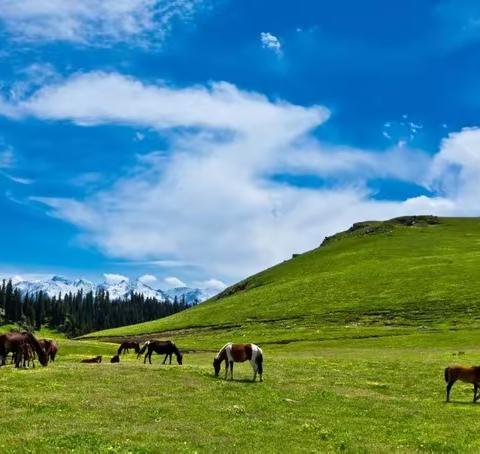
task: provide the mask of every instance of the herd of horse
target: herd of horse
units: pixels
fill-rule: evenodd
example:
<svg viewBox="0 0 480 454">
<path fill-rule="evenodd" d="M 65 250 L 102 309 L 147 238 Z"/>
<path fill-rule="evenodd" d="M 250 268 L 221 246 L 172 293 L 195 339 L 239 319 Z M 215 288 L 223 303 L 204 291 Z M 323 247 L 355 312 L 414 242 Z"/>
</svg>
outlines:
<svg viewBox="0 0 480 454">
<path fill-rule="evenodd" d="M 8 355 L 11 354 L 11 364 L 14 364 L 16 368 L 21 367 L 35 367 L 35 359 L 38 359 L 42 366 L 46 366 L 49 361 L 54 362 L 58 351 L 58 346 L 55 340 L 43 339 L 38 340 L 31 332 L 10 332 L 0 336 L 0 366 L 5 366 Z"/>
<path fill-rule="evenodd" d="M 11 362 L 16 368 L 25 367 L 23 368 L 35 367 L 35 359 L 39 361 L 42 366 L 47 366 L 49 361 L 54 362 L 58 351 L 58 346 L 55 340 L 37 339 L 31 332 L 11 332 L 0 335 L 0 366 L 6 365 L 8 355 L 11 354 Z M 231 378 L 233 381 L 233 366 L 235 362 L 242 362 L 249 361 L 254 372 L 253 381 L 255 381 L 258 373 L 261 382 L 263 373 L 263 351 L 256 344 L 240 344 L 231 342 L 224 345 L 214 357 L 213 364 L 215 376 L 219 375 L 222 363 L 225 362 L 225 379 L 227 379 L 229 369 Z M 151 365 L 153 353 L 165 356 L 162 364 L 166 364 L 167 360 L 172 364 L 172 358 L 174 354 L 178 364 L 183 365 L 183 355 L 173 341 L 147 340 L 141 348 L 139 341 L 126 341 L 121 343 L 116 353 L 111 359 L 110 363 L 119 363 L 121 355 L 128 354 L 132 348 L 137 355 L 137 360 L 144 353 L 144 365 L 148 360 Z M 97 357 L 81 359 L 81 363 L 97 364 L 102 362 L 102 355 Z"/>
<path fill-rule="evenodd" d="M 35 362 L 37 358 L 42 366 L 46 366 L 50 362 L 54 362 L 58 351 L 58 346 L 55 340 L 43 339 L 37 339 L 31 332 L 11 332 L 0 335 L 0 366 L 6 365 L 8 355 L 11 354 L 11 362 L 16 368 L 23 367 L 35 367 Z M 247 343 L 229 343 L 224 345 L 214 357 L 213 364 L 215 377 L 220 374 L 222 363 L 225 363 L 225 379 L 228 379 L 228 370 L 233 381 L 233 366 L 235 362 L 242 362 L 249 361 L 253 370 L 253 381 L 255 381 L 258 373 L 261 382 L 263 373 L 263 350 L 255 344 Z M 111 359 L 110 363 L 119 363 L 121 355 L 128 354 L 131 349 L 137 354 L 137 360 L 144 353 L 144 365 L 148 360 L 151 365 L 153 353 L 165 356 L 162 364 L 166 364 L 167 360 L 172 364 L 172 356 L 175 355 L 178 365 L 183 365 L 183 355 L 173 341 L 147 340 L 142 347 L 137 341 L 126 341 L 121 343 L 116 353 Z M 473 403 L 480 399 L 480 366 L 467 367 L 458 365 L 447 367 L 444 372 L 444 376 L 446 384 L 446 401 L 449 402 L 451 389 L 455 382 L 460 381 L 473 384 Z M 102 363 L 102 355 L 91 358 L 82 359 L 81 363 Z"/>
</svg>

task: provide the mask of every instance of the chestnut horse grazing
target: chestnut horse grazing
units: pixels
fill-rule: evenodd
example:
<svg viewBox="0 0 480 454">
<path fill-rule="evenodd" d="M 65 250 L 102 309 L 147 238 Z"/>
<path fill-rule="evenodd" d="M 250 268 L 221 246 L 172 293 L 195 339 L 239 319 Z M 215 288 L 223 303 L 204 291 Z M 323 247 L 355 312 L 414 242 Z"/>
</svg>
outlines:
<svg viewBox="0 0 480 454">
<path fill-rule="evenodd" d="M 126 341 L 122 343 L 121 344 L 117 352 L 117 355 L 128 353 L 129 353 L 129 349 L 133 348 L 135 352 L 135 353 L 139 354 L 140 348 L 140 346 L 138 342 L 132 341 Z"/>
<path fill-rule="evenodd" d="M 5 365 L 5 360 L 8 353 L 13 352 L 15 359 L 15 367 L 18 368 L 24 356 L 24 351 L 29 348 L 24 346 L 25 343 L 30 347 L 32 351 L 36 353 L 42 366 L 47 366 L 48 362 L 48 358 L 46 353 L 42 348 L 39 342 L 32 333 L 26 332 L 20 333 L 16 332 L 7 333 L 0 336 L 0 366 Z"/>
<path fill-rule="evenodd" d="M 83 363 L 101 363 L 102 361 L 102 356 L 98 356 L 93 358 L 84 359 L 79 362 Z"/>
<path fill-rule="evenodd" d="M 169 364 L 173 363 L 172 362 L 172 355 L 175 353 L 178 364 L 182 366 L 183 355 L 173 342 L 168 340 L 166 341 L 153 340 L 151 341 L 146 341 L 142 349 L 138 352 L 137 359 L 147 350 L 147 352 L 144 357 L 144 364 L 146 363 L 147 357 L 150 364 L 152 364 L 151 357 L 154 352 L 158 354 L 166 354 L 162 364 L 165 364 L 168 357 L 169 357 Z"/>
<path fill-rule="evenodd" d="M 254 372 L 253 381 L 256 381 L 257 372 L 259 375 L 260 381 L 262 381 L 263 367 L 263 352 L 260 347 L 254 344 L 239 344 L 229 343 L 222 347 L 215 357 L 213 363 L 215 373 L 215 377 L 219 375 L 221 367 L 221 363 L 225 360 L 225 379 L 227 379 L 228 369 L 230 367 L 231 378 L 233 381 L 233 362 L 244 362 L 249 360 Z"/>
<path fill-rule="evenodd" d="M 450 398 L 450 391 L 454 383 L 458 380 L 468 383 L 473 384 L 474 388 L 473 402 L 476 402 L 480 396 L 479 397 L 478 393 L 480 382 L 480 366 L 475 366 L 469 367 L 457 365 L 455 366 L 451 366 L 446 368 L 444 372 L 445 381 L 447 382 L 446 389 L 446 402 L 449 402 Z"/>
</svg>

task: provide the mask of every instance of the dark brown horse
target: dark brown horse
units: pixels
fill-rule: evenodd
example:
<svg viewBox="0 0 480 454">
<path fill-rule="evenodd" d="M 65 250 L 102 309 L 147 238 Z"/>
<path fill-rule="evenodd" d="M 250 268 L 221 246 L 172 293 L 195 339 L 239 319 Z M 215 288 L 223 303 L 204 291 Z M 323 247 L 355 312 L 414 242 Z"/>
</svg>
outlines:
<svg viewBox="0 0 480 454">
<path fill-rule="evenodd" d="M 30 345 L 32 351 L 36 353 L 42 366 L 47 366 L 48 362 L 48 358 L 46 353 L 42 348 L 39 342 L 32 333 L 26 332 L 20 333 L 16 332 L 7 333 L 0 336 L 0 366 L 5 365 L 5 360 L 8 353 L 13 353 L 15 357 L 15 367 L 20 367 L 20 362 L 23 360 L 24 344 Z"/>
<path fill-rule="evenodd" d="M 102 361 L 102 356 L 95 356 L 97 357 L 84 359 L 79 362 L 83 363 L 101 363 Z"/>
<path fill-rule="evenodd" d="M 48 358 L 51 362 L 55 362 L 55 358 L 57 354 L 58 350 L 58 346 L 55 340 L 44 339 L 40 339 L 39 342 L 47 354 Z"/>
<path fill-rule="evenodd" d="M 118 363 L 120 362 L 120 358 L 119 355 L 115 355 L 111 358 L 110 363 Z"/>
<path fill-rule="evenodd" d="M 182 366 L 183 355 L 173 342 L 169 341 L 164 341 L 155 340 L 151 341 L 146 341 L 142 349 L 137 353 L 137 360 L 147 349 L 147 352 L 144 357 L 144 364 L 146 363 L 147 357 L 150 364 L 152 364 L 151 357 L 154 352 L 158 354 L 166 354 L 162 364 L 165 364 L 168 357 L 169 357 L 169 364 L 173 363 L 172 362 L 172 355 L 175 353 L 178 364 Z"/>
<path fill-rule="evenodd" d="M 215 377 L 219 375 L 221 367 L 221 363 L 225 360 L 225 379 L 227 379 L 228 369 L 230 368 L 231 379 L 233 380 L 233 366 L 234 362 L 241 362 L 250 361 L 252 368 L 254 372 L 253 381 L 255 381 L 258 372 L 261 381 L 262 381 L 263 367 L 263 351 L 256 344 L 239 344 L 229 343 L 222 347 L 215 357 L 213 363 L 215 373 Z"/>
<path fill-rule="evenodd" d="M 140 348 L 140 346 L 138 342 L 132 341 L 123 341 L 118 349 L 117 354 L 119 356 L 122 354 L 129 353 L 129 349 L 134 349 L 135 353 L 139 354 Z"/>
<path fill-rule="evenodd" d="M 480 366 L 467 367 L 458 365 L 452 366 L 446 368 L 444 372 L 444 377 L 447 384 L 446 387 L 446 402 L 449 402 L 450 398 L 450 391 L 454 383 L 458 380 L 468 383 L 473 384 L 474 388 L 473 402 L 476 402 L 480 396 L 478 394 L 480 383 Z"/>
</svg>

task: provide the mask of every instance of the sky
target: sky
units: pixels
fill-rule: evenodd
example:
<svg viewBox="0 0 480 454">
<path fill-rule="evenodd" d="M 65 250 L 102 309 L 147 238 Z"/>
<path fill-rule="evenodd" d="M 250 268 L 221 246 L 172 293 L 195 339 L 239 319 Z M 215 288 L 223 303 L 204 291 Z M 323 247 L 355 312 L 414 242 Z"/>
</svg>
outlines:
<svg viewBox="0 0 480 454">
<path fill-rule="evenodd" d="M 479 216 L 480 176 L 480 4 L 470 0 L 405 1 L 241 0 L 76 0 L 0 0 L 0 273 L 4 275 L 37 276 L 52 273 L 98 280 L 104 275 L 141 276 L 152 286 L 190 285 L 219 288 L 319 245 L 325 236 L 347 228 L 354 222 L 413 214 Z"/>
</svg>

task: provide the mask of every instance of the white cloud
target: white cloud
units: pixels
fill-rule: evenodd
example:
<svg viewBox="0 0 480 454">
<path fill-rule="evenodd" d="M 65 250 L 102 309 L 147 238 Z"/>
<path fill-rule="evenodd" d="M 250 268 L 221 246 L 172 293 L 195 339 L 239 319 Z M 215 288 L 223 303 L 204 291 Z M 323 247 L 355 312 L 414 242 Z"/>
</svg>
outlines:
<svg viewBox="0 0 480 454">
<path fill-rule="evenodd" d="M 139 281 L 147 285 L 155 283 L 158 280 L 156 276 L 150 274 L 146 274 L 138 278 Z"/>
<path fill-rule="evenodd" d="M 215 290 L 215 291 L 219 292 L 225 289 L 227 286 L 225 283 L 220 280 L 213 278 L 203 281 L 196 281 L 192 284 L 196 287 L 203 289 Z"/>
<path fill-rule="evenodd" d="M 447 182 L 453 164 L 461 167 L 461 181 L 452 186 L 467 188 L 478 174 L 476 169 L 477 131 L 464 131 L 444 142 L 433 163 L 425 153 L 402 146 L 395 146 L 382 153 L 326 145 L 318 142 L 310 132 L 328 119 L 329 111 L 321 106 L 303 107 L 269 99 L 256 93 L 247 92 L 223 82 L 206 87 L 173 88 L 166 85 L 146 85 L 118 74 L 91 73 L 76 76 L 62 83 L 45 87 L 29 97 L 6 104 L 8 114 L 74 122 L 81 125 L 116 123 L 153 128 L 168 134 L 170 149 L 168 154 L 153 153 L 139 158 L 136 168 L 109 188 L 80 200 L 57 198 L 33 198 L 49 206 L 52 214 L 79 227 L 85 241 L 98 247 L 108 256 L 166 266 L 170 264 L 192 265 L 206 273 L 231 280 L 245 276 L 318 245 L 324 237 L 347 227 L 353 222 L 368 219 L 383 219 L 406 214 L 452 214 L 476 211 L 478 197 L 465 203 L 468 191 L 462 189 L 463 199 L 458 199 L 448 184 L 440 198 L 419 197 L 401 202 L 373 200 L 364 183 L 370 178 L 393 178 L 416 183 L 434 185 L 438 179 Z M 305 188 L 277 182 L 270 177 L 276 173 L 291 175 L 315 175 L 338 182 L 333 188 Z M 170 281 L 175 287 L 184 282 Z"/>
<path fill-rule="evenodd" d="M 176 277 L 166 277 L 164 280 L 164 282 L 167 286 L 171 288 L 186 287 L 186 283 L 183 282 L 183 281 Z"/>
<path fill-rule="evenodd" d="M 129 281 L 128 277 L 119 274 L 105 273 L 104 276 L 105 283 L 112 285 L 115 284 L 119 283 L 123 281 Z"/>
<path fill-rule="evenodd" d="M 274 51 L 277 55 L 281 55 L 282 51 L 282 46 L 278 38 L 274 35 L 268 32 L 261 32 L 260 36 L 260 40 L 263 48 L 269 49 Z"/>
<path fill-rule="evenodd" d="M 138 45 L 158 44 L 162 41 L 176 20 L 188 21 L 192 16 L 203 0 L 77 0 L 73 1 L 57 0 L 0 0 L 0 19 L 14 40 L 33 42 L 42 41 L 63 41 L 79 43 L 84 45 L 101 46 L 119 42 L 134 43 Z"/>
</svg>

